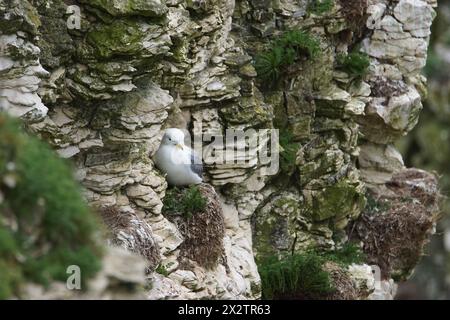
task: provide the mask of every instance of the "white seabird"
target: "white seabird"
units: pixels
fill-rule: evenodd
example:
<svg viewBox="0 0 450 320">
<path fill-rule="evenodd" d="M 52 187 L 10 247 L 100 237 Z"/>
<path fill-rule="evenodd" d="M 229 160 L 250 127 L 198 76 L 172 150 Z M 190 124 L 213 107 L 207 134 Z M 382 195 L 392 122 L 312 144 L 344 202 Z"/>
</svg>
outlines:
<svg viewBox="0 0 450 320">
<path fill-rule="evenodd" d="M 203 168 L 201 160 L 192 149 L 184 144 L 184 133 L 180 129 L 174 128 L 168 128 L 165 132 L 159 148 L 154 157 L 156 165 L 162 172 L 166 174 L 166 178 L 169 184 L 175 186 L 183 186 L 202 183 Z"/>
</svg>

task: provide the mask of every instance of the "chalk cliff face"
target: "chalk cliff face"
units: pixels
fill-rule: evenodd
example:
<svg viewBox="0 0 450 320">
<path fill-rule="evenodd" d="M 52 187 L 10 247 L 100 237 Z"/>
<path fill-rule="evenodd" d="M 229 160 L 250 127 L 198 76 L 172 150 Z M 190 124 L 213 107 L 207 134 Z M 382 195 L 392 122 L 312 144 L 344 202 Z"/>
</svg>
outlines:
<svg viewBox="0 0 450 320">
<path fill-rule="evenodd" d="M 77 170 L 77 177 L 86 189 L 85 196 L 93 206 L 107 208 L 129 217 L 128 233 L 116 234 L 113 241 L 135 252 L 143 252 L 133 247 L 138 241 L 152 247 L 150 272 L 160 263 L 165 272 L 151 272 L 152 289 L 147 292 L 147 298 L 218 298 L 255 299 L 261 296 L 261 285 L 255 258 L 316 248 L 333 251 L 347 240 L 349 226 L 356 224 L 361 235 L 372 227 L 363 221 L 368 192 L 398 201 L 397 214 L 406 215 L 413 226 L 415 219 L 427 219 L 420 231 L 417 258 L 433 226 L 436 209 L 436 179 L 427 173 L 406 171 L 402 159 L 392 142 L 410 131 L 417 122 L 426 88 L 421 70 L 425 64 L 431 24 L 434 17 L 435 0 L 373 0 L 323 1 L 325 9 L 308 0 L 89 0 L 72 1 L 52 0 L 0 0 L 0 109 L 23 119 L 31 131 L 52 145 L 62 157 L 71 159 Z M 289 169 L 271 173 L 255 152 L 245 164 L 206 163 L 206 181 L 213 186 L 211 206 L 222 212 L 224 233 L 220 243 L 222 257 L 214 267 L 206 267 L 197 261 L 180 263 L 187 236 L 176 222 L 161 212 L 167 184 L 150 159 L 160 143 L 162 128 L 176 125 L 197 136 L 224 134 L 226 129 L 280 129 L 289 136 L 289 143 L 281 146 L 293 152 Z M 318 39 L 320 50 L 313 56 L 297 62 L 276 86 L 268 88 L 258 76 L 254 66 L 254 58 L 284 31 L 301 29 Z M 372 264 L 384 261 L 384 284 L 371 298 L 392 298 L 391 276 L 410 273 L 417 260 L 387 263 L 381 256 L 391 251 L 376 250 L 360 236 Z M 357 51 L 367 53 L 370 63 L 367 73 L 360 78 L 347 69 L 339 68 L 339 57 Z M 406 193 L 413 201 L 428 193 L 431 200 L 421 203 L 417 217 L 408 215 L 410 207 L 401 207 L 400 198 Z M 364 265 L 351 267 L 350 276 L 370 283 L 366 296 L 374 290 L 373 274 Z M 77 11 L 70 4 L 79 8 L 80 28 L 76 28 Z M 134 240 L 138 233 L 147 239 Z M 144 232 L 129 230 L 135 226 Z M 389 231 L 396 232 L 395 222 Z"/>
</svg>

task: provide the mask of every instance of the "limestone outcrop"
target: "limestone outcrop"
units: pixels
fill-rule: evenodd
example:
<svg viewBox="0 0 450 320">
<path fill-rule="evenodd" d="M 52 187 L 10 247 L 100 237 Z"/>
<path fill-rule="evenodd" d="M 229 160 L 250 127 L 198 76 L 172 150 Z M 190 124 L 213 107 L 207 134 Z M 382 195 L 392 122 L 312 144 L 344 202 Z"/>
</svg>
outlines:
<svg viewBox="0 0 450 320">
<path fill-rule="evenodd" d="M 392 143 L 409 132 L 417 123 L 426 89 L 426 78 L 420 73 L 425 64 L 432 20 L 437 2 L 432 0 L 382 0 L 322 1 L 321 7 L 308 0 L 137 0 L 79 1 L 75 9 L 61 0 L 0 0 L 0 109 L 24 120 L 28 129 L 46 141 L 76 167 L 77 178 L 85 188 L 85 197 L 94 208 L 114 208 L 113 212 L 126 214 L 126 231 L 115 225 L 114 242 L 149 259 L 152 287 L 146 298 L 167 299 L 193 298 L 238 299 L 258 299 L 261 295 L 261 284 L 255 258 L 305 251 L 312 248 L 333 252 L 348 240 L 349 227 L 365 211 L 367 190 L 377 190 L 405 171 L 402 157 Z M 186 235 L 161 211 L 168 184 L 155 167 L 152 158 L 159 145 L 163 128 L 175 125 L 189 131 L 193 137 L 203 136 L 205 179 L 223 215 L 223 258 L 213 269 L 198 265 L 189 269 L 179 263 Z M 294 60 L 273 86 L 268 86 L 255 69 L 255 59 L 286 31 L 300 30 L 317 41 L 318 50 Z M 236 148 L 237 163 L 214 161 L 207 147 L 215 136 L 225 136 L 226 130 L 249 130 L 258 143 L 237 147 L 229 140 L 215 147 L 215 159 L 226 158 L 226 149 Z M 280 167 L 278 171 L 269 170 L 271 163 L 258 156 L 271 137 L 260 129 L 280 129 Z M 374 279 L 366 264 L 349 268 L 355 282 L 371 283 L 369 292 L 375 290 Z M 420 232 L 428 237 L 435 221 L 431 221 Z M 352 59 L 353 53 L 368 63 L 364 68 Z M 146 243 L 147 251 L 133 247 L 137 243 Z M 391 298 L 388 288 L 376 296 Z M 431 190 L 438 182 L 430 178 Z M 79 29 L 69 23 L 79 20 Z"/>
</svg>

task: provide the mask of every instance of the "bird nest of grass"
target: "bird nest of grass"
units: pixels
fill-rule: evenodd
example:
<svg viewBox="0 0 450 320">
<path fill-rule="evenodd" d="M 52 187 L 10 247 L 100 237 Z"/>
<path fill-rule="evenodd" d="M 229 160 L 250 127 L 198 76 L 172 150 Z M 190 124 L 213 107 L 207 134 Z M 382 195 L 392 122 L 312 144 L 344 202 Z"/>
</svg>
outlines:
<svg viewBox="0 0 450 320">
<path fill-rule="evenodd" d="M 224 261 L 225 253 L 223 242 L 225 231 L 223 213 L 218 196 L 212 187 L 206 184 L 180 189 L 176 188 L 168 190 L 164 199 L 163 214 L 172 222 L 177 226 L 184 238 L 183 242 L 180 246 L 179 262 L 181 267 L 185 269 L 191 269 L 194 262 L 207 269 L 214 269 L 220 262 L 227 263 Z"/>
<path fill-rule="evenodd" d="M 368 6 L 368 0 L 339 0 L 342 9 L 341 9 L 343 13 L 347 20 L 353 24 L 360 24 L 366 13 Z"/>
<path fill-rule="evenodd" d="M 429 237 L 434 231 L 435 224 L 438 219 L 438 215 L 440 194 L 437 188 L 437 178 L 433 175 L 424 171 L 415 169 L 407 169 L 394 175 L 390 181 L 386 183 L 385 189 L 368 192 L 368 205 L 365 210 L 350 228 L 350 237 L 360 240 L 363 244 L 363 250 L 367 258 L 367 262 L 380 267 L 383 279 L 393 278 L 398 281 L 406 280 L 410 275 L 413 269 L 423 255 L 425 245 L 429 242 Z"/>
</svg>

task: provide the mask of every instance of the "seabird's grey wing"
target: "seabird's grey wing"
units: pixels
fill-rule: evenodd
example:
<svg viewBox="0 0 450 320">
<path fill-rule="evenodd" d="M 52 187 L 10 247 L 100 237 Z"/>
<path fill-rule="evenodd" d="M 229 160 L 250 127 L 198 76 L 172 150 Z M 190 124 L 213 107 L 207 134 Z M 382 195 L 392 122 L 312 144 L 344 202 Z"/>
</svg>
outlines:
<svg viewBox="0 0 450 320">
<path fill-rule="evenodd" d="M 191 160 L 190 169 L 195 173 L 201 178 L 202 178 L 203 171 L 203 167 L 201 158 L 199 157 L 198 156 L 194 150 L 191 150 Z"/>
</svg>

